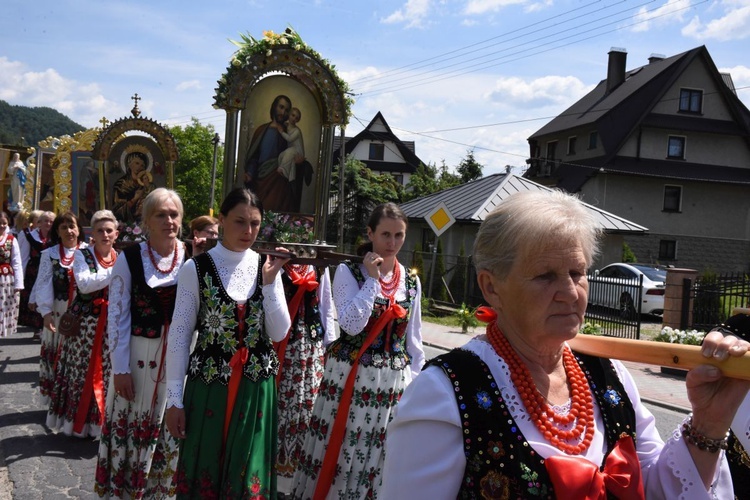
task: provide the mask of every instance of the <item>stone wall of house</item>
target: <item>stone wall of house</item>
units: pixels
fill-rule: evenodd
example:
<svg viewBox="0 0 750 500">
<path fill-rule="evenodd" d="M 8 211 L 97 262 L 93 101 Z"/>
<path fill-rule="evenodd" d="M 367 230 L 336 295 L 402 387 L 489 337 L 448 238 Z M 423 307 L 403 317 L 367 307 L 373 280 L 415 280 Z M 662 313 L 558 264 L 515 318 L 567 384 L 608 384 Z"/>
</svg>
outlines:
<svg viewBox="0 0 750 500">
<path fill-rule="evenodd" d="M 709 270 L 719 273 L 738 272 L 750 272 L 750 242 L 738 240 L 657 234 L 649 234 L 640 236 L 625 236 L 625 241 L 635 253 L 639 262 L 650 263 L 658 263 L 664 265 L 672 265 L 676 267 L 697 269 L 699 273 Z M 660 240 L 672 240 L 677 242 L 676 260 L 659 259 Z"/>
</svg>

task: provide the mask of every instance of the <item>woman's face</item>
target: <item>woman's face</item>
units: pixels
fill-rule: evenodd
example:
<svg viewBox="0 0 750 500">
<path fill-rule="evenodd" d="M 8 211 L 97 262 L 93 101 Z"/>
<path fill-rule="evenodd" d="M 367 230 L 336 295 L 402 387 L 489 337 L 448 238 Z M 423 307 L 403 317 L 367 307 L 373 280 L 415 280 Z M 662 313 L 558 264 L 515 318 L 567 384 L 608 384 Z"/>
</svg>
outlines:
<svg viewBox="0 0 750 500">
<path fill-rule="evenodd" d="M 96 250 L 105 250 L 107 254 L 116 240 L 119 233 L 114 222 L 110 220 L 101 220 L 94 225 L 92 229 L 92 236 Z"/>
<path fill-rule="evenodd" d="M 0 235 L 4 234 L 8 227 L 9 223 L 9 221 L 7 217 L 3 212 L 1 215 L 0 213 Z"/>
<path fill-rule="evenodd" d="M 44 236 L 48 234 L 52 226 L 53 221 L 49 216 L 44 215 L 39 218 L 35 227 L 39 229 L 40 233 Z"/>
<path fill-rule="evenodd" d="M 502 280 L 492 277 L 497 302 L 498 324 L 505 333 L 523 338 L 528 344 L 541 349 L 546 345 L 554 349 L 577 334 L 582 324 L 587 305 L 588 285 L 586 274 L 587 266 L 582 249 L 578 243 L 547 245 L 543 247 L 521 249 L 507 277 Z"/>
<path fill-rule="evenodd" d="M 215 225 L 210 225 L 200 230 L 193 230 L 193 237 L 208 238 L 216 239 L 219 235 L 218 228 L 219 228 L 218 224 L 213 224 Z"/>
<path fill-rule="evenodd" d="M 182 221 L 182 219 L 177 206 L 171 198 L 167 198 L 161 204 L 147 222 L 149 233 L 149 238 L 156 241 L 173 240 L 177 238 Z"/>
<path fill-rule="evenodd" d="M 66 221 L 58 226 L 58 235 L 63 246 L 67 248 L 71 248 L 76 246 L 78 242 L 79 229 L 77 223 L 74 221 L 68 222 Z"/>
<path fill-rule="evenodd" d="M 237 205 L 224 216 L 223 214 L 218 215 L 220 223 L 223 228 L 223 237 L 222 244 L 228 249 L 232 251 L 239 252 L 249 249 L 254 243 L 259 232 L 262 218 L 259 209 L 248 204 L 242 203 Z"/>
<path fill-rule="evenodd" d="M 373 251 L 384 258 L 393 257 L 397 255 L 404 243 L 406 232 L 406 224 L 403 220 L 387 217 L 382 217 L 374 231 L 369 226 L 367 231 L 369 240 L 373 243 Z"/>
</svg>

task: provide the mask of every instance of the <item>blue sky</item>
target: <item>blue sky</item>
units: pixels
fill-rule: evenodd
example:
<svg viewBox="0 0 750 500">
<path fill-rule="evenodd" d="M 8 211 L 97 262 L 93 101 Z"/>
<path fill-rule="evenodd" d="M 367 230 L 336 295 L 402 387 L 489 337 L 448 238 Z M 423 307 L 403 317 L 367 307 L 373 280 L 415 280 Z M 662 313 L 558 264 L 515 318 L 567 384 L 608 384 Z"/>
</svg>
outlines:
<svg viewBox="0 0 750 500">
<path fill-rule="evenodd" d="M 459 0 L 301 1 L 255 0 L 177 1 L 5 0 L 4 7 L 6 25 L 0 46 L 0 98 L 12 104 L 53 107 L 86 127 L 97 126 L 100 118 L 116 119 L 129 115 L 135 91 L 143 98 L 139 105 L 144 115 L 165 124 L 187 124 L 193 116 L 224 134 L 224 111 L 212 109 L 214 89 L 235 49 L 228 39 L 238 39 L 241 32 L 261 38 L 263 30 L 281 31 L 290 24 L 305 41 L 332 62 L 357 95 L 347 135 L 357 134 L 380 110 L 399 138 L 416 141 L 416 153 L 423 161 L 455 167 L 472 147 L 486 174 L 502 171 L 507 164 L 520 174 L 528 153 L 526 138 L 606 77 L 607 54 L 612 46 L 628 50 L 627 70 L 644 65 L 651 54 L 674 55 L 705 44 L 719 69 L 731 73 L 743 103 L 750 105 L 750 0 Z"/>
</svg>

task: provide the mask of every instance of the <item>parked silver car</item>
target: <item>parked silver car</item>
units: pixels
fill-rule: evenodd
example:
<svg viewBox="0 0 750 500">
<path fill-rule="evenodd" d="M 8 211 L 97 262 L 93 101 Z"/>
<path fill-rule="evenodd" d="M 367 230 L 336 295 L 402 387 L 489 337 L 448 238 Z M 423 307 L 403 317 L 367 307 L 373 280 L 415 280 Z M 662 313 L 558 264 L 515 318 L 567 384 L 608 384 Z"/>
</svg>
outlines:
<svg viewBox="0 0 750 500">
<path fill-rule="evenodd" d="M 661 266 L 646 264 L 624 263 L 614 263 L 594 272 L 589 278 L 590 283 L 589 304 L 611 308 L 619 310 L 622 317 L 627 318 L 633 318 L 638 314 L 637 301 L 640 294 L 642 314 L 663 314 L 665 288 L 667 269 Z M 643 277 L 640 293 L 638 289 L 641 276 Z"/>
</svg>

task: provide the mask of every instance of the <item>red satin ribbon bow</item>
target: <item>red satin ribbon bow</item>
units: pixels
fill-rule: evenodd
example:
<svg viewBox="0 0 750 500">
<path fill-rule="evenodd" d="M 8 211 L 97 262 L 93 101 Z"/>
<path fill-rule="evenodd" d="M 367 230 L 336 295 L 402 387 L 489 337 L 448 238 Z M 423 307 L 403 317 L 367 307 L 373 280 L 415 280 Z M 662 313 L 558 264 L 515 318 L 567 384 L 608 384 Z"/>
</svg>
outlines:
<svg viewBox="0 0 750 500">
<path fill-rule="evenodd" d="M 108 300 L 102 298 L 98 298 L 93 301 L 93 305 L 100 308 L 100 312 L 96 327 L 94 341 L 92 347 L 91 357 L 74 422 L 73 432 L 79 434 L 82 432 L 88 412 L 92 395 L 94 396 L 99 412 L 99 420 L 98 425 L 103 425 L 105 414 L 105 406 L 102 357 L 103 344 L 105 327 L 107 322 Z"/>
<path fill-rule="evenodd" d="M 296 271 L 289 274 L 292 279 L 292 284 L 298 287 L 294 295 L 288 305 L 291 323 L 290 330 L 284 338 L 279 342 L 273 343 L 279 359 L 279 367 L 276 378 L 277 388 L 279 384 L 282 376 L 286 349 L 288 343 L 290 332 L 296 318 L 300 305 L 305 293 L 316 290 L 319 284 L 316 280 L 315 272 L 313 271 L 301 277 Z"/>
<path fill-rule="evenodd" d="M 358 352 L 357 358 L 352 365 L 339 401 L 339 406 L 337 411 L 314 493 L 313 500 L 322 500 L 326 498 L 333 480 L 349 414 L 350 405 L 353 398 L 354 383 L 360 359 L 387 324 L 393 320 L 406 317 L 408 311 L 394 301 L 388 309 L 383 312 L 375 322 Z"/>
<path fill-rule="evenodd" d="M 595 464 L 581 457 L 565 456 L 554 456 L 546 459 L 546 467 L 555 490 L 559 497 L 574 498 L 584 500 L 606 500 L 608 491 L 621 500 L 639 500 L 645 498 L 641 475 L 641 470 L 633 440 L 630 436 L 625 436 L 619 440 L 605 462 L 604 470 L 600 471 Z"/>
</svg>

